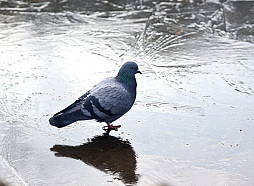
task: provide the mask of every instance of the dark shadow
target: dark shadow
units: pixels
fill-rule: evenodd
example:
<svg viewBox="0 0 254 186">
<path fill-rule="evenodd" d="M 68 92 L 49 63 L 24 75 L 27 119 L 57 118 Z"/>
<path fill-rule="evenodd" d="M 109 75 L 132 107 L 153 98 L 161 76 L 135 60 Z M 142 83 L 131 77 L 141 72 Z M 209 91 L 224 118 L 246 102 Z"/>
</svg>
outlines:
<svg viewBox="0 0 254 186">
<path fill-rule="evenodd" d="M 83 161 L 85 163 L 90 166 L 92 166 L 108 174 L 115 175 L 117 179 L 120 179 L 123 183 L 128 184 L 133 184 L 137 183 L 139 175 L 135 174 L 137 164 L 135 152 L 129 141 L 126 141 L 120 138 L 119 138 L 105 134 L 101 136 L 97 136 L 89 140 L 88 142 L 78 146 L 55 145 L 49 150 L 55 152 L 55 156 L 60 157 L 67 157 Z"/>
</svg>

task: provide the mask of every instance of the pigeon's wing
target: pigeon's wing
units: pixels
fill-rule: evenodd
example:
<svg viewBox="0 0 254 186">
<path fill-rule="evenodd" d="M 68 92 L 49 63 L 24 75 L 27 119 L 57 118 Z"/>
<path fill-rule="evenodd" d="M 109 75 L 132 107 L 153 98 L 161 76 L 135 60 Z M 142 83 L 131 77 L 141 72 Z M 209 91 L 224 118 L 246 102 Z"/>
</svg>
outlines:
<svg viewBox="0 0 254 186">
<path fill-rule="evenodd" d="M 57 113 L 52 117 L 51 117 L 49 121 L 51 125 L 55 126 L 60 128 L 68 125 L 76 121 L 81 120 L 87 120 L 92 119 L 90 113 L 81 110 L 84 100 L 85 96 L 86 98 L 89 94 L 89 90 L 87 93 L 82 96 L 83 99 L 80 99 L 80 98 L 70 105 L 64 109 Z"/>
<path fill-rule="evenodd" d="M 80 109 L 80 105 L 81 105 L 83 100 L 90 94 L 90 91 L 87 92 L 79 98 L 73 103 L 64 109 L 55 114 L 54 116 L 58 115 L 62 113 L 70 113 L 76 110 Z"/>
<path fill-rule="evenodd" d="M 99 121 L 104 121 L 109 118 L 114 117 L 118 115 L 121 115 L 128 111 L 131 103 L 131 96 L 127 90 L 120 84 L 116 82 L 113 81 L 112 83 L 103 84 L 95 87 L 91 90 L 89 96 L 85 98 L 81 111 L 88 112 L 90 113 L 92 118 L 96 119 Z"/>
<path fill-rule="evenodd" d="M 111 84 L 113 85 L 108 85 L 100 89 L 94 93 L 95 98 L 97 98 L 100 105 L 101 106 L 106 110 L 109 110 L 111 113 L 116 114 L 120 114 L 124 112 L 128 106 L 131 99 L 131 96 L 129 92 L 122 86 L 118 84 Z"/>
<path fill-rule="evenodd" d="M 59 127 L 63 127 L 68 125 L 76 121 L 80 120 L 84 120 L 95 119 L 101 122 L 106 121 L 110 121 L 114 120 L 122 115 L 128 111 L 133 103 L 132 98 L 129 92 L 125 89 L 123 85 L 122 85 L 112 78 L 107 78 L 78 99 L 72 104 L 66 108 L 55 114 L 50 120 L 50 124 Z"/>
</svg>

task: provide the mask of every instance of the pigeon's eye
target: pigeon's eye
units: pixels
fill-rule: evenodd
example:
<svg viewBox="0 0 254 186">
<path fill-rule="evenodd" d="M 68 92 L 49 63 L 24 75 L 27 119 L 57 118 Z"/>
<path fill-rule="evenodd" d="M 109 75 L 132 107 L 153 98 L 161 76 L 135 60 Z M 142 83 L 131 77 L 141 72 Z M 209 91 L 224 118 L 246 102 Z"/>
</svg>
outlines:
<svg viewBox="0 0 254 186">
<path fill-rule="evenodd" d="M 131 67 L 132 70 L 134 70 L 134 67 Z"/>
</svg>

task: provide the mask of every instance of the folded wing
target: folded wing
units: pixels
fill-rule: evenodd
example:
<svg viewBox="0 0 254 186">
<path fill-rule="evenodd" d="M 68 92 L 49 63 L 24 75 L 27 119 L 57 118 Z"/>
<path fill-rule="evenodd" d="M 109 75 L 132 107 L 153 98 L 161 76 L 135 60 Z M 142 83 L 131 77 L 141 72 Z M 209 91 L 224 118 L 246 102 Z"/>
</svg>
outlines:
<svg viewBox="0 0 254 186">
<path fill-rule="evenodd" d="M 66 108 L 54 115 L 50 120 L 50 124 L 60 128 L 68 125 L 76 121 L 81 120 L 85 120 L 94 119 L 100 122 L 104 122 L 113 121 L 121 116 L 128 111 L 133 103 L 131 100 L 132 99 L 128 91 L 120 84 L 113 82 L 107 80 L 108 83 L 102 82 L 82 96 L 72 104 Z"/>
</svg>

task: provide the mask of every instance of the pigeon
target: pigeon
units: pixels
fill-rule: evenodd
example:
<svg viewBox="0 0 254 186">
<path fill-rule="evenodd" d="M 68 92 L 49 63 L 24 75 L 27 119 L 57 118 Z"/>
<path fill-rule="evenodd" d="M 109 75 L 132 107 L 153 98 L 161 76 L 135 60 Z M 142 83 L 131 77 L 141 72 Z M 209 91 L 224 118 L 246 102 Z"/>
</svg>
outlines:
<svg viewBox="0 0 254 186">
<path fill-rule="evenodd" d="M 138 65 L 134 62 L 127 62 L 122 65 L 116 77 L 109 77 L 105 79 L 96 85 L 90 90 L 80 97 L 73 103 L 64 109 L 57 113 L 49 119 L 49 123 L 53 126 L 60 128 L 64 127 L 73 123 L 80 120 L 95 120 L 98 122 L 106 122 L 108 125 L 103 127 L 103 130 L 116 130 L 122 125 L 113 126 L 111 123 L 118 119 L 123 115 L 129 111 L 133 105 L 136 97 L 136 89 L 137 85 L 136 81 L 135 74 L 139 73 L 142 74 L 138 69 Z"/>
</svg>

